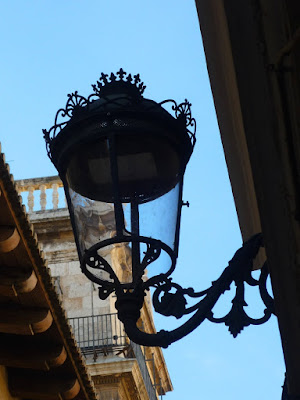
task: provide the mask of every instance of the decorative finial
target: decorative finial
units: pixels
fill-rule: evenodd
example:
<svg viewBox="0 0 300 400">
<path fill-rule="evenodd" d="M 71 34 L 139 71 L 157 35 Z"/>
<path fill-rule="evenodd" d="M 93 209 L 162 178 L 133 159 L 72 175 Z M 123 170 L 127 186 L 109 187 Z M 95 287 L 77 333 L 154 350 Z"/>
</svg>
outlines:
<svg viewBox="0 0 300 400">
<path fill-rule="evenodd" d="M 112 73 L 110 74 L 109 79 L 107 74 L 102 73 L 99 79 L 95 85 L 92 85 L 94 92 L 101 97 L 104 97 L 113 94 L 120 94 L 124 93 L 128 94 L 133 97 L 140 97 L 143 93 L 146 87 L 143 82 L 142 83 L 139 74 L 133 76 L 133 79 L 131 73 L 127 74 L 121 67 L 120 70 L 116 74 Z"/>
</svg>

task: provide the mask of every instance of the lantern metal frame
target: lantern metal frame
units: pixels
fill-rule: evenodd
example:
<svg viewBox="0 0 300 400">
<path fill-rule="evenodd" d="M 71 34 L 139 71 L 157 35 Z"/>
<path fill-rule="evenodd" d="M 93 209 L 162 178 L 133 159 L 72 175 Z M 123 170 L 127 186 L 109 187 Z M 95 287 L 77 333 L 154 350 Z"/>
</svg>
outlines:
<svg viewBox="0 0 300 400">
<path fill-rule="evenodd" d="M 145 86 L 138 75 L 132 76 L 119 69 L 117 76 L 112 73 L 109 78 L 103 72 L 96 85 L 92 85 L 94 92 L 87 97 L 80 96 L 77 91 L 69 95 L 66 107 L 57 111 L 54 125 L 48 130 L 43 130 L 48 156 L 56 167 L 63 182 L 68 204 L 82 271 L 90 280 L 99 285 L 99 297 L 104 300 L 115 291 L 117 297 L 116 304 L 119 319 L 124 323 L 125 330 L 130 339 L 141 345 L 165 347 L 190 333 L 206 319 L 216 323 L 225 323 L 234 337 L 250 324 L 257 325 L 264 323 L 274 314 L 274 302 L 267 289 L 267 280 L 268 274 L 267 263 L 262 267 L 259 280 L 252 277 L 253 261 L 263 243 L 261 234 L 255 235 L 238 250 L 221 275 L 208 289 L 198 292 L 191 288 L 185 289 L 172 281 L 171 275 L 175 268 L 178 253 L 181 207 L 187 204 L 182 202 L 182 191 L 184 170 L 195 145 L 196 122 L 191 113 L 191 104 L 186 100 L 179 105 L 173 100 L 166 100 L 159 103 L 146 99 L 142 96 Z M 164 126 L 171 141 L 170 131 L 175 130 L 181 138 L 181 165 L 178 179 L 179 187 L 179 195 L 174 250 L 160 240 L 139 235 L 139 223 L 138 208 L 133 200 L 131 207 L 131 232 L 126 231 L 124 224 L 124 217 L 121 200 L 118 194 L 118 173 L 115 161 L 111 163 L 112 182 L 115 201 L 114 208 L 116 219 L 116 236 L 96 243 L 80 255 L 77 228 L 65 174 L 66 166 L 73 148 L 82 144 L 86 139 L 84 135 L 93 124 L 97 124 L 96 135 L 108 135 L 114 150 L 113 139 L 107 132 L 113 128 L 121 132 L 123 119 L 141 119 L 152 124 L 156 122 Z M 155 311 L 165 316 L 172 316 L 179 318 L 194 312 L 190 319 L 178 328 L 169 332 L 163 330 L 154 334 L 144 333 L 137 325 L 145 295 L 150 288 L 154 289 L 152 298 Z M 132 243 L 133 263 L 132 281 L 128 283 L 121 282 L 109 262 L 98 253 L 101 248 L 119 243 Z M 258 286 L 260 295 L 265 306 L 264 315 L 260 318 L 251 318 L 245 311 L 245 282 L 251 286 Z M 230 288 L 232 281 L 237 288 L 230 311 L 222 318 L 214 318 L 213 308 L 221 295 Z M 144 280 L 143 275 L 146 268 L 160 256 L 161 251 L 165 251 L 171 258 L 171 266 L 167 272 Z M 140 243 L 145 243 L 147 248 L 142 259 L 134 254 Z M 187 308 L 186 296 L 201 300 Z M 104 280 L 99 277 L 99 271 L 103 271 L 109 276 L 109 280 Z M 164 108 L 171 104 L 173 116 Z M 116 161 L 116 154 L 112 150 L 111 159 Z"/>
</svg>

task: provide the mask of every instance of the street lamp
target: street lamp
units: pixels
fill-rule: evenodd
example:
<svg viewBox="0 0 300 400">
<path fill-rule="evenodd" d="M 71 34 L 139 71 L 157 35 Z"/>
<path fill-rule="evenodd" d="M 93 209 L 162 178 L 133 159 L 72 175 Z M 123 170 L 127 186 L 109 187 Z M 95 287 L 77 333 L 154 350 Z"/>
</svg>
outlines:
<svg viewBox="0 0 300 400">
<path fill-rule="evenodd" d="M 157 103 L 142 96 L 145 88 L 138 75 L 132 76 L 121 69 L 115 74 L 102 74 L 97 84 L 92 86 L 94 92 L 86 98 L 76 92 L 68 96 L 66 107 L 57 111 L 54 126 L 44 132 L 48 154 L 63 182 L 82 271 L 89 279 L 99 285 L 99 297 L 104 300 L 114 291 L 117 297 L 116 304 L 119 319 L 124 323 L 127 334 L 134 342 L 144 345 L 165 347 L 189 333 L 206 319 L 215 322 L 224 322 L 235 337 L 247 325 L 260 324 L 268 320 L 273 312 L 273 300 L 266 290 L 267 269 L 265 264 L 257 281 L 251 275 L 253 260 L 262 244 L 262 238 L 260 234 L 254 236 L 237 252 L 218 280 L 208 289 L 197 293 L 191 288 L 185 289 L 173 282 L 170 276 L 175 268 L 178 253 L 181 207 L 189 204 L 182 201 L 183 176 L 195 144 L 196 123 L 191 114 L 191 104 L 186 100 L 178 105 L 173 99 Z M 153 308 L 161 314 L 178 318 L 194 312 L 193 316 L 180 327 L 170 332 L 162 331 L 155 334 L 150 334 L 140 331 L 137 325 L 146 292 L 153 288 Z M 252 319 L 245 313 L 244 286 L 245 282 L 253 286 L 258 286 L 266 307 L 263 318 Z M 230 312 L 223 318 L 214 318 L 212 309 L 222 293 L 229 288 L 233 281 L 237 287 Z M 124 262 L 117 265 L 113 256 L 121 249 L 125 258 Z M 202 299 L 196 304 L 187 308 L 186 296 Z M 111 215 L 109 228 L 102 223 L 103 215 Z"/>
</svg>

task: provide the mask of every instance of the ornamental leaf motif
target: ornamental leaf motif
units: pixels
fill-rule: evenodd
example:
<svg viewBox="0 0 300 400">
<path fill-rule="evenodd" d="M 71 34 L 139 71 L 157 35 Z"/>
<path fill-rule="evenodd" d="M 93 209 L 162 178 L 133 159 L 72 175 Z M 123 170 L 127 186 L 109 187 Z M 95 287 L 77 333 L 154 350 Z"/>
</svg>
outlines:
<svg viewBox="0 0 300 400">
<path fill-rule="evenodd" d="M 156 260 L 160 256 L 161 252 L 161 247 L 158 246 L 158 245 L 150 243 L 147 243 L 147 249 L 145 253 L 144 257 L 141 263 L 141 266 L 143 270 L 147 268 L 147 266 Z"/>
<path fill-rule="evenodd" d="M 250 325 L 249 317 L 248 316 L 245 311 L 243 307 L 247 305 L 245 301 L 241 303 L 241 302 L 237 301 L 234 299 L 232 303 L 233 303 L 233 305 L 230 311 L 226 316 L 224 322 L 226 326 L 228 326 L 229 331 L 233 336 L 234 338 L 246 327 Z"/>
</svg>

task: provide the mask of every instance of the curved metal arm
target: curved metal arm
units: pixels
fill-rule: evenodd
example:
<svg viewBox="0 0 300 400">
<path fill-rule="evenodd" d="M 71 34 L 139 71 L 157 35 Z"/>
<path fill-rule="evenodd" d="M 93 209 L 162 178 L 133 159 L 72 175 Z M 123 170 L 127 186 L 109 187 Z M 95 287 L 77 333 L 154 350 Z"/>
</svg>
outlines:
<svg viewBox="0 0 300 400">
<path fill-rule="evenodd" d="M 198 305 L 198 310 L 189 320 L 179 327 L 171 331 L 166 331 L 162 330 L 155 334 L 148 334 L 139 330 L 136 324 L 133 320 L 123 320 L 125 330 L 129 338 L 140 345 L 151 346 L 159 346 L 165 348 L 169 346 L 172 343 L 184 337 L 195 329 L 206 319 L 219 298 L 230 285 L 233 280 L 233 274 L 229 266 L 227 267 L 222 274 L 220 278 L 216 281 L 208 292 L 206 296 Z"/>
<path fill-rule="evenodd" d="M 274 312 L 273 301 L 265 286 L 268 273 L 266 265 L 262 268 L 260 279 L 257 281 L 251 277 L 251 273 L 253 261 L 259 250 L 262 245 L 262 238 L 261 234 L 257 234 L 248 241 L 237 251 L 232 259 L 219 278 L 214 282 L 210 288 L 197 294 L 191 289 L 183 289 L 178 285 L 173 283 L 169 280 L 161 285 L 157 284 L 156 295 L 154 292 L 154 306 L 157 311 L 164 315 L 173 315 L 179 318 L 187 312 L 194 311 L 194 307 L 187 309 L 182 307 L 186 302 L 184 298 L 184 294 L 189 294 L 193 297 L 201 297 L 205 296 L 197 305 L 197 311 L 189 320 L 179 327 L 171 331 L 166 331 L 162 330 L 155 334 L 150 334 L 140 331 L 136 324 L 136 318 L 132 318 L 124 312 L 119 316 L 124 324 L 126 332 L 130 339 L 141 345 L 167 347 L 172 343 L 187 335 L 195 329 L 206 319 L 216 323 L 224 322 L 229 328 L 234 337 L 246 326 L 251 324 L 258 325 L 267 321 Z M 246 304 L 244 298 L 244 281 L 253 286 L 259 286 L 260 293 L 263 301 L 266 307 L 263 317 L 258 319 L 250 318 L 245 312 L 243 308 Z M 222 318 L 214 318 L 212 310 L 219 298 L 230 286 L 233 281 L 236 283 L 236 295 L 232 302 L 232 307 L 228 314 Z M 162 290 L 165 291 L 165 301 L 159 301 L 158 297 Z M 167 292 L 172 286 L 178 289 L 175 295 Z"/>
</svg>

